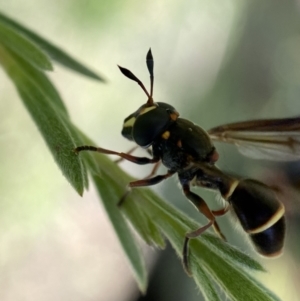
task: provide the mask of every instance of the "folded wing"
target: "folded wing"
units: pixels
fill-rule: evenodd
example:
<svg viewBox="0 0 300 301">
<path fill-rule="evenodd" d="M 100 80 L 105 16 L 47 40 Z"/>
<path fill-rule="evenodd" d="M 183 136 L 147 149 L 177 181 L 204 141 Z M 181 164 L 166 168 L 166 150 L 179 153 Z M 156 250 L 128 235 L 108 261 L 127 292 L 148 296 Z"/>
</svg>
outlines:
<svg viewBox="0 0 300 301">
<path fill-rule="evenodd" d="M 254 120 L 243 122 L 232 123 L 216 127 L 209 130 L 208 132 L 212 140 L 235 144 L 238 148 L 240 152 L 246 156 L 256 159 L 263 159 L 281 161 L 293 161 L 300 160 L 300 117 L 294 117 L 296 118 L 276 119 Z"/>
</svg>

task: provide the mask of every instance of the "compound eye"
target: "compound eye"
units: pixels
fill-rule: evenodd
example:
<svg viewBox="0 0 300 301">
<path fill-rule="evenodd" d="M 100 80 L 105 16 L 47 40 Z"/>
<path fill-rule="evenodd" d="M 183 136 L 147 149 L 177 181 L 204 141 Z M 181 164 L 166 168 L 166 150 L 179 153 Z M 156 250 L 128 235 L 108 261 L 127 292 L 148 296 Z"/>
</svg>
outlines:
<svg viewBox="0 0 300 301">
<path fill-rule="evenodd" d="M 133 141 L 132 130 L 136 120 L 137 116 L 138 116 L 142 113 L 141 112 L 145 110 L 145 106 L 146 107 L 148 106 L 144 104 L 136 111 L 128 116 L 124 121 L 122 131 L 121 133 L 123 136 L 131 141 Z"/>
<path fill-rule="evenodd" d="M 168 110 L 157 108 L 152 109 L 138 116 L 135 121 L 133 128 L 132 135 L 135 142 L 142 147 L 149 147 L 160 134 L 164 132 L 164 130 L 174 121 L 170 118 L 170 114 L 166 111 Z"/>
</svg>

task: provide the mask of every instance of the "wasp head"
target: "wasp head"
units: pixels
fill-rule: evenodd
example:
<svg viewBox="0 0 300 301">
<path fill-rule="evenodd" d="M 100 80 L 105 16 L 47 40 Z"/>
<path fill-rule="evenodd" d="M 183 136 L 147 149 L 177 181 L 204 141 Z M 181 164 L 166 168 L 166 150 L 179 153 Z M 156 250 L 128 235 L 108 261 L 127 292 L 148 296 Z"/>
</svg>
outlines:
<svg viewBox="0 0 300 301">
<path fill-rule="evenodd" d="M 146 148 L 148 147 L 175 121 L 179 115 L 174 107 L 166 103 L 159 102 L 149 106 L 146 104 L 142 105 L 137 111 L 131 114 L 125 119 L 123 124 L 122 135 L 126 138 L 134 141 L 140 146 Z"/>
<path fill-rule="evenodd" d="M 153 86 L 154 78 L 153 73 L 154 63 L 151 49 L 147 52 L 146 61 L 147 67 L 150 74 L 150 95 L 141 81 L 129 70 L 119 66 L 120 70 L 125 76 L 139 84 L 148 97 L 148 101 L 135 112 L 125 118 L 122 131 L 122 135 L 126 138 L 134 141 L 140 146 L 146 148 L 150 146 L 177 118 L 179 115 L 174 107 L 166 103 L 159 102 L 155 103 L 153 100 Z"/>
</svg>

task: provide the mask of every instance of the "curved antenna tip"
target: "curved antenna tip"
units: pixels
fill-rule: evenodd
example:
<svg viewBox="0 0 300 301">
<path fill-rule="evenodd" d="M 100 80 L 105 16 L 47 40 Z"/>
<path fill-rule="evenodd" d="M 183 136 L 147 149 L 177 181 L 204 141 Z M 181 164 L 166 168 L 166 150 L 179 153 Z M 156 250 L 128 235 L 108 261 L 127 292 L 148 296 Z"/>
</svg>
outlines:
<svg viewBox="0 0 300 301">
<path fill-rule="evenodd" d="M 148 60 L 153 60 L 153 58 L 151 49 L 150 47 L 147 53 L 146 58 Z"/>
<path fill-rule="evenodd" d="M 153 95 L 153 88 L 154 76 L 153 72 L 154 66 L 154 62 L 152 54 L 151 47 L 147 53 L 146 58 L 146 63 L 150 76 L 150 96 L 149 101 L 153 103 L 152 97 Z"/>
<path fill-rule="evenodd" d="M 125 68 L 118 65 L 117 65 L 119 68 L 122 74 L 128 78 L 139 83 L 140 81 L 131 71 Z"/>
</svg>

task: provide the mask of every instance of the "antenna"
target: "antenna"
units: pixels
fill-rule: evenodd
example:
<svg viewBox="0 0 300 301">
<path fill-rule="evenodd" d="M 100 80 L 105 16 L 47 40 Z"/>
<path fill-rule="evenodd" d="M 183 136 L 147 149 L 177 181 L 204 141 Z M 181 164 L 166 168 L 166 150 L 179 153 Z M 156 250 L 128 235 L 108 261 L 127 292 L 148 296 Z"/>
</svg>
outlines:
<svg viewBox="0 0 300 301">
<path fill-rule="evenodd" d="M 153 72 L 154 66 L 154 62 L 151 50 L 151 48 L 150 48 L 146 56 L 146 62 L 148 70 L 150 74 L 150 96 L 147 103 L 150 105 L 153 105 L 153 92 L 154 76 Z"/>
<path fill-rule="evenodd" d="M 123 75 L 124 75 L 130 79 L 138 83 L 141 87 L 148 97 L 148 102 L 151 97 L 143 84 L 131 71 L 118 65 L 119 68 Z"/>
<path fill-rule="evenodd" d="M 132 80 L 138 83 L 143 90 L 146 94 L 148 96 L 148 100 L 146 104 L 147 106 L 151 106 L 154 104 L 153 97 L 153 91 L 154 77 L 153 72 L 154 66 L 154 62 L 151 50 L 151 48 L 150 48 L 146 56 L 146 62 L 148 70 L 150 74 L 150 95 L 149 93 L 146 89 L 142 82 L 129 70 L 118 65 L 119 68 L 123 75 Z"/>
</svg>

